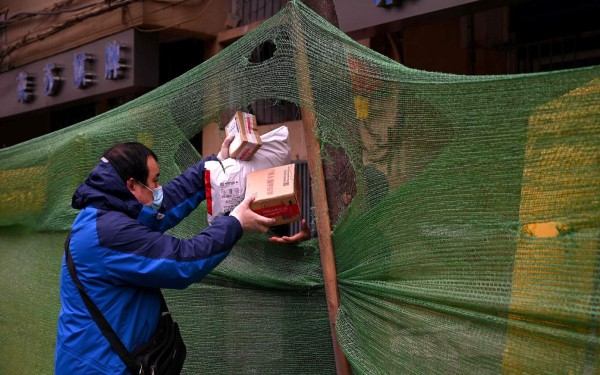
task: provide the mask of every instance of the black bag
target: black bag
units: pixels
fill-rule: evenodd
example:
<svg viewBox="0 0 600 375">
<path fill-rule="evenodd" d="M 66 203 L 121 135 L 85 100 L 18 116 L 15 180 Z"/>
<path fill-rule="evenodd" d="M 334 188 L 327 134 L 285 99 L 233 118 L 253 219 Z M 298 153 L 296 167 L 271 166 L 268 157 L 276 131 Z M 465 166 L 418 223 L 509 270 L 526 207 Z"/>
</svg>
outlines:
<svg viewBox="0 0 600 375">
<path fill-rule="evenodd" d="M 186 355 L 186 349 L 177 324 L 172 318 L 169 312 L 161 317 L 156 331 L 148 342 L 135 349 L 131 355 L 135 363 L 135 367 L 133 369 L 135 374 L 163 374 L 167 375 L 174 374 L 180 374 Z"/>
<path fill-rule="evenodd" d="M 133 374 L 179 375 L 186 357 L 186 348 L 180 333 L 178 324 L 174 322 L 161 292 L 161 317 L 155 332 L 147 343 L 143 344 L 130 353 L 121 341 L 95 304 L 87 294 L 76 274 L 75 266 L 69 250 L 70 232 L 65 243 L 66 262 L 70 273 L 77 287 L 88 310 L 103 334 L 116 352 Z"/>
</svg>

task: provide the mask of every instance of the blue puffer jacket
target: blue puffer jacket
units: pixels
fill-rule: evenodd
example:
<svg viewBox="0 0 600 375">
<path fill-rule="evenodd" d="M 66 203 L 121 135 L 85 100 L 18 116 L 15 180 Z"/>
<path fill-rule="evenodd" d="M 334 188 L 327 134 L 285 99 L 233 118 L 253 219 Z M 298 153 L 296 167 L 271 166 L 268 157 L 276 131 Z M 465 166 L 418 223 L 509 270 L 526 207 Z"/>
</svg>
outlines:
<svg viewBox="0 0 600 375">
<path fill-rule="evenodd" d="M 163 187 L 164 196 L 162 206 L 158 212 L 142 206 L 128 190 L 111 164 L 102 160 L 74 193 L 72 207 L 82 210 L 73 223 L 70 244 L 70 249 L 78 276 L 88 295 L 93 300 L 126 347 L 131 351 L 148 340 L 155 330 L 160 314 L 160 299 L 159 288 L 184 288 L 200 280 L 216 267 L 228 254 L 243 232 L 239 221 L 234 217 L 221 217 L 199 234 L 189 239 L 181 239 L 162 233 L 181 221 L 205 199 L 204 178 L 204 161 L 198 163 Z M 127 374 L 128 370 L 99 329 L 89 313 L 68 271 L 63 257 L 60 284 L 61 309 L 59 314 L 55 359 L 55 374 Z"/>
</svg>

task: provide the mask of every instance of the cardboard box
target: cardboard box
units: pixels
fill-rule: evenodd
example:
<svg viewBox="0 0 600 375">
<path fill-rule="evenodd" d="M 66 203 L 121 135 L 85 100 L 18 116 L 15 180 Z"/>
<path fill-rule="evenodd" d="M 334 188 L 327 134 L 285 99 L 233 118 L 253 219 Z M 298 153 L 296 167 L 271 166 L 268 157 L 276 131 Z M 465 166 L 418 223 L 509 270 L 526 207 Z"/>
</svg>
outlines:
<svg viewBox="0 0 600 375">
<path fill-rule="evenodd" d="M 260 215 L 276 219 L 275 225 L 280 225 L 301 220 L 301 199 L 300 182 L 296 175 L 295 163 L 282 166 L 253 172 L 247 176 L 246 196 L 253 195 L 257 196 L 250 206 L 252 210 Z"/>
<path fill-rule="evenodd" d="M 240 160 L 250 160 L 256 151 L 261 147 L 262 143 L 258 130 L 255 116 L 244 112 L 238 111 L 225 127 L 226 137 L 230 134 L 235 134 L 235 138 L 230 145 L 229 150 L 230 157 Z"/>
</svg>

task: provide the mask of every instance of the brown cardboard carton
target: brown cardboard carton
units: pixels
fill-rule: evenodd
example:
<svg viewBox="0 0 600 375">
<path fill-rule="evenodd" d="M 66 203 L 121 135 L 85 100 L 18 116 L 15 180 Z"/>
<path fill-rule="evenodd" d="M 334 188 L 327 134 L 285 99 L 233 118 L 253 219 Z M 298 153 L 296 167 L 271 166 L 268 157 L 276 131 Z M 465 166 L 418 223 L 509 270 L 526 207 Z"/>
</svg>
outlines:
<svg viewBox="0 0 600 375">
<path fill-rule="evenodd" d="M 260 215 L 277 219 L 273 225 L 280 225 L 301 220 L 301 197 L 300 184 L 295 172 L 296 171 L 294 163 L 282 166 L 253 172 L 247 176 L 246 196 L 253 195 L 257 196 L 250 206 L 252 210 Z"/>
<path fill-rule="evenodd" d="M 230 134 L 235 134 L 235 138 L 230 145 L 229 150 L 230 157 L 240 160 L 250 160 L 256 151 L 261 147 L 262 143 L 258 130 L 255 116 L 241 111 L 237 111 L 230 121 L 225 127 L 226 137 Z"/>
</svg>

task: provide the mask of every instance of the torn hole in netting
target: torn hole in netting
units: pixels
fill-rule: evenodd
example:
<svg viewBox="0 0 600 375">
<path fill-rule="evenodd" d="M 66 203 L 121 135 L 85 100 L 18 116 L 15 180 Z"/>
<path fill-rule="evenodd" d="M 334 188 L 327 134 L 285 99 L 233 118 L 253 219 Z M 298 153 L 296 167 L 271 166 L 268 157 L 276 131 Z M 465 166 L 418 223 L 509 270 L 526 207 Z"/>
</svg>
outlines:
<svg viewBox="0 0 600 375">
<path fill-rule="evenodd" d="M 266 40 L 256 47 L 251 53 L 248 60 L 252 63 L 258 64 L 268 60 L 272 58 L 277 50 L 277 46 L 273 40 Z"/>
</svg>

